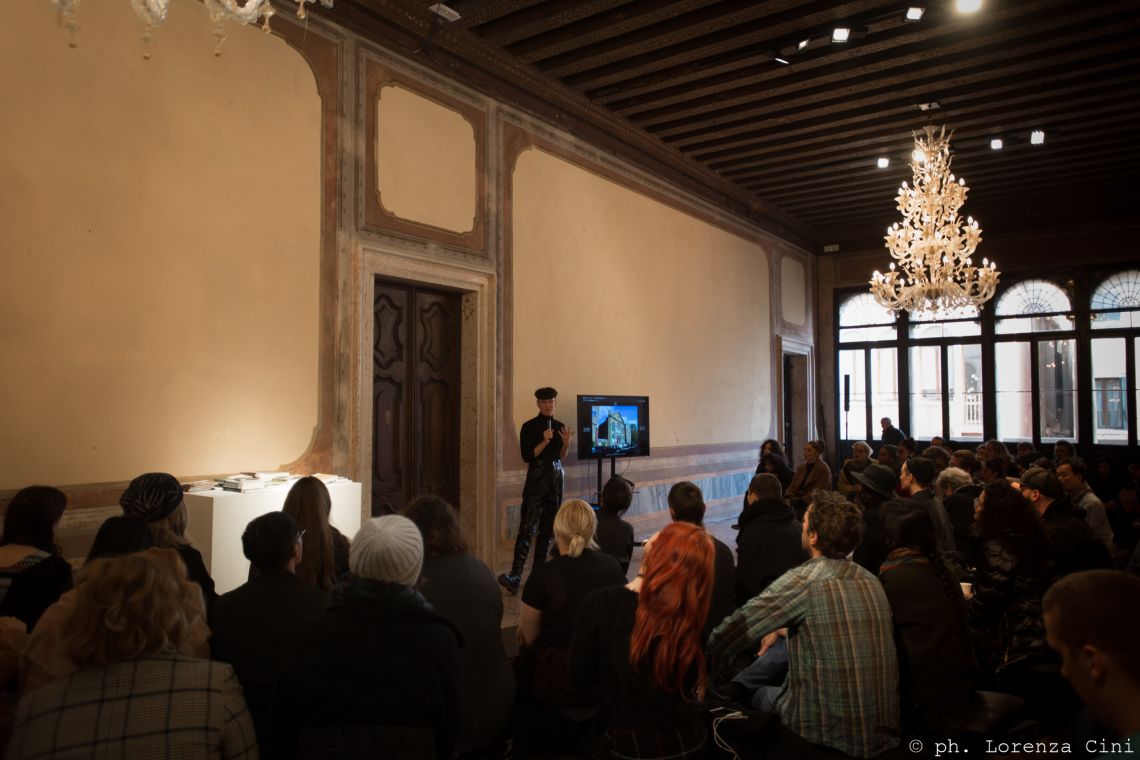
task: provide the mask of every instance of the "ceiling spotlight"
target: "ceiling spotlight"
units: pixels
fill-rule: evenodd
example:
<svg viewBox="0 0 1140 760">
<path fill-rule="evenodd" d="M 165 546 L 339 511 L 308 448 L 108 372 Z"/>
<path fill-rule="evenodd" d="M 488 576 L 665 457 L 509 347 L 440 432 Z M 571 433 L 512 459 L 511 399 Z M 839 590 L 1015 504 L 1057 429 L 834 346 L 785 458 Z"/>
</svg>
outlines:
<svg viewBox="0 0 1140 760">
<path fill-rule="evenodd" d="M 982 5 L 982 0 L 955 0 L 955 8 L 957 12 L 965 14 L 973 13 L 979 10 Z"/>
<path fill-rule="evenodd" d="M 881 169 L 887 168 L 889 165 L 889 158 L 885 157 L 879 157 L 877 160 L 877 167 Z"/>
<path fill-rule="evenodd" d="M 772 59 L 776 62 L 783 65 L 788 65 L 789 61 L 786 59 L 775 55 Z"/>
<path fill-rule="evenodd" d="M 834 43 L 843 43 L 848 41 L 851 32 L 850 28 L 842 27 L 837 27 L 832 31 L 831 41 Z"/>
<path fill-rule="evenodd" d="M 1042 130 L 1032 130 L 1031 133 L 1030 140 L 1031 144 L 1035 145 L 1039 145 L 1044 144 L 1045 140 L 1045 132 Z"/>
<path fill-rule="evenodd" d="M 806 48 L 810 43 L 810 39 L 802 39 L 797 45 L 797 50 L 802 50 Z"/>
<path fill-rule="evenodd" d="M 924 8 L 915 6 L 910 6 L 905 13 L 905 20 L 909 22 L 916 22 L 921 20 L 924 14 Z"/>
<path fill-rule="evenodd" d="M 936 110 L 940 108 L 940 104 L 936 101 L 929 101 L 931 102 L 919 103 L 917 104 L 917 108 L 922 111 L 927 111 Z"/>
<path fill-rule="evenodd" d="M 990 142 L 990 146 L 992 150 L 1001 150 L 1003 147 L 1003 140 L 1000 138 L 993 138 Z"/>
</svg>

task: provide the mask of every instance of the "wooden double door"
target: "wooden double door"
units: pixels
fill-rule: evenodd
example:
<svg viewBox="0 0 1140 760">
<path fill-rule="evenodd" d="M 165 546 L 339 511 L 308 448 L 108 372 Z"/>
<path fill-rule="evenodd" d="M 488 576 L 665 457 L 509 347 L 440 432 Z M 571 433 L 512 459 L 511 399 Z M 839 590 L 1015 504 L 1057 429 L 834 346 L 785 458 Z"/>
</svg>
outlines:
<svg viewBox="0 0 1140 760">
<path fill-rule="evenodd" d="M 438 495 L 459 509 L 459 436 L 461 295 L 377 279 L 374 301 L 372 498 L 373 515 L 400 510 L 417 495 Z"/>
</svg>

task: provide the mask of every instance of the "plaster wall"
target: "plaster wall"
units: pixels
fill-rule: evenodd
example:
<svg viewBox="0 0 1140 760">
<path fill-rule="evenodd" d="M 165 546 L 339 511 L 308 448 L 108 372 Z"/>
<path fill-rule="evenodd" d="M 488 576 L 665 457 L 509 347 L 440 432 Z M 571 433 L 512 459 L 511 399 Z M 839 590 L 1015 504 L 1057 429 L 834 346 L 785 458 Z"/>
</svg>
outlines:
<svg viewBox="0 0 1140 760">
<path fill-rule="evenodd" d="M 214 57 L 209 19 L 191 4 L 174 3 L 168 22 L 156 32 L 151 61 L 142 59 L 141 26 L 126 2 L 80 3 L 80 32 L 73 50 L 49 3 L 12 3 L 0 28 L 0 69 L 32 73 L 0 79 L 0 99 L 8 116 L 0 120 L 0 205 L 6 221 L 0 228 L 0 355 L 7 358 L 0 380 L 3 423 L 0 427 L 0 490 L 40 482 L 60 484 L 123 480 L 155 468 L 186 475 L 280 466 L 304 452 L 317 417 L 320 105 L 311 69 L 281 38 L 230 24 L 223 55 Z"/>
<path fill-rule="evenodd" d="M 377 169 L 380 200 L 386 209 L 401 218 L 456 232 L 473 230 L 476 211 L 476 146 L 472 127 L 461 114 L 399 86 L 390 85 L 381 88 L 377 108 Z"/>
<path fill-rule="evenodd" d="M 760 246 L 533 147 L 519 155 L 514 170 L 512 245 L 513 307 L 513 416 L 515 428 L 536 413 L 532 389 L 549 383 L 559 388 L 561 403 L 558 418 L 573 423 L 575 395 L 598 393 L 650 396 L 653 447 L 754 441 L 765 434 L 771 425 L 769 278 L 768 256 Z"/>
</svg>

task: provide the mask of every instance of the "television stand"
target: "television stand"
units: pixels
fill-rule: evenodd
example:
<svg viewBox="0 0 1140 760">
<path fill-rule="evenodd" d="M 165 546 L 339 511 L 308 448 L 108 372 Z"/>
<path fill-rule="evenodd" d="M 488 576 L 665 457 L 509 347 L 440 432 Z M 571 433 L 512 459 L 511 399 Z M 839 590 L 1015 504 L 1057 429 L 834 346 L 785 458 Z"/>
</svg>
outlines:
<svg viewBox="0 0 1140 760">
<path fill-rule="evenodd" d="M 607 457 L 599 457 L 597 461 L 597 504 L 601 506 L 603 485 L 603 462 Z M 611 478 L 616 475 L 616 457 L 608 457 L 610 463 L 610 474 Z"/>
</svg>

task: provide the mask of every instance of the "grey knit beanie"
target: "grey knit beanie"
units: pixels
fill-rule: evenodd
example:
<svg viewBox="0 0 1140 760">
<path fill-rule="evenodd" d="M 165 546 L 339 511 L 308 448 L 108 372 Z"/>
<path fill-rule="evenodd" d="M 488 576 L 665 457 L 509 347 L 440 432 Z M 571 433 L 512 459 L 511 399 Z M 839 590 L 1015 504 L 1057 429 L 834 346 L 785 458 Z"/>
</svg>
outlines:
<svg viewBox="0 0 1140 760">
<path fill-rule="evenodd" d="M 387 515 L 366 521 L 352 540 L 349 559 L 349 565 L 352 572 L 363 578 L 411 586 L 416 584 L 421 573 L 423 557 L 423 543 L 419 528 L 407 518 L 397 515 Z"/>
</svg>

